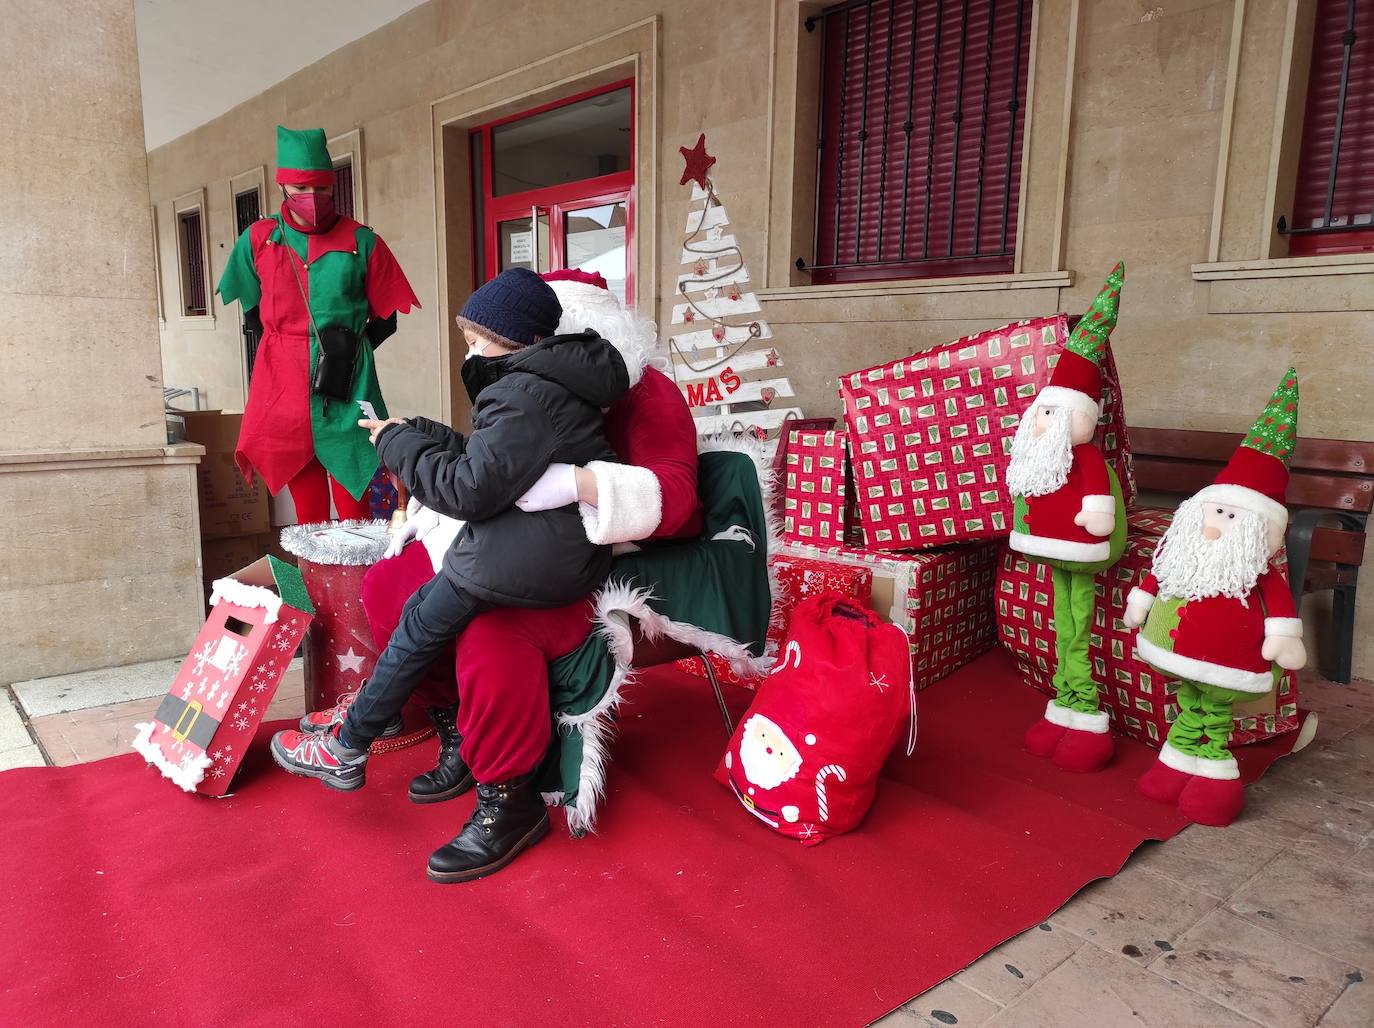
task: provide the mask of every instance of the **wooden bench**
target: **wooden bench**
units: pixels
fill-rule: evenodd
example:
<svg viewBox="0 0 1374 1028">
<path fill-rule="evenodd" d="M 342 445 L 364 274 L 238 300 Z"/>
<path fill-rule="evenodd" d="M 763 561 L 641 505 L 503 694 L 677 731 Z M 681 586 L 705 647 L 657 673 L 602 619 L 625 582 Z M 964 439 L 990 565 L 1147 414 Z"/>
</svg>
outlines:
<svg viewBox="0 0 1374 1028">
<path fill-rule="evenodd" d="M 1308 593 L 1332 591 L 1332 619 L 1323 672 L 1332 682 L 1350 682 L 1355 620 L 1355 601 L 1358 572 L 1363 559 L 1368 519 L 1374 504 L 1374 442 L 1300 438 L 1293 455 L 1287 497 L 1290 519 L 1286 542 L 1290 581 L 1295 600 Z M 1210 484 L 1244 437 L 1222 432 L 1140 428 L 1129 428 L 1136 481 L 1139 491 L 1188 496 Z"/>
</svg>

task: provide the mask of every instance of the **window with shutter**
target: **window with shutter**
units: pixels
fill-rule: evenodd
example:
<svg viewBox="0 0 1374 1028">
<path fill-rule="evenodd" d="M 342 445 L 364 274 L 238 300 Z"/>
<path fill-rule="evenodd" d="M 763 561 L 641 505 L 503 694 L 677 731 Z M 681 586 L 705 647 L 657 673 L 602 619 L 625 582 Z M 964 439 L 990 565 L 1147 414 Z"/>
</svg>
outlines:
<svg viewBox="0 0 1374 1028">
<path fill-rule="evenodd" d="M 351 158 L 346 158 L 340 161 L 335 162 L 335 179 L 334 194 L 335 208 L 338 213 L 350 218 L 354 218 L 353 164 Z"/>
<path fill-rule="evenodd" d="M 1032 3 L 1028 0 L 852 0 L 826 9 L 806 22 L 808 30 L 823 32 L 815 230 L 812 262 L 798 261 L 816 283 L 1003 273 L 1013 270 Z"/>
<path fill-rule="evenodd" d="M 1374 3 L 1358 0 L 1316 0 L 1315 24 L 1304 120 L 1291 218 L 1280 218 L 1278 231 L 1289 236 L 1289 256 L 1374 251 Z"/>
<path fill-rule="evenodd" d="M 205 262 L 201 212 L 199 208 L 178 213 L 179 227 L 181 234 L 182 282 L 183 316 L 204 316 L 208 314 Z"/>
</svg>

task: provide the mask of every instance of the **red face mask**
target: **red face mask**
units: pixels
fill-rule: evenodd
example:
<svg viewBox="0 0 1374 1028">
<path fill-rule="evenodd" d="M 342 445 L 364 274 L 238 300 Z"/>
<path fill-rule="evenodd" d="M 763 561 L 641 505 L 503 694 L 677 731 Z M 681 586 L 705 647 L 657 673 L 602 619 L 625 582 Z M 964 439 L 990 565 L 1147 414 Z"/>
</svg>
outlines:
<svg viewBox="0 0 1374 1028">
<path fill-rule="evenodd" d="M 327 224 L 333 217 L 335 212 L 332 192 L 302 192 L 295 194 L 285 194 L 283 205 L 295 220 L 304 226 L 317 227 Z"/>
</svg>

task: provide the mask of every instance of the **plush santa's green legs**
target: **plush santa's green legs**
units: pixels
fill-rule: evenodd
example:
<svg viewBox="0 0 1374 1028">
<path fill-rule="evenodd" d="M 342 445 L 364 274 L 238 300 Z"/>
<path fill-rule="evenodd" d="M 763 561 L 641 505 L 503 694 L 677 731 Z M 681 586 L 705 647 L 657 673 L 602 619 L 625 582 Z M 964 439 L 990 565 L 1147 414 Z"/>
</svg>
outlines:
<svg viewBox="0 0 1374 1028">
<path fill-rule="evenodd" d="M 1238 815 L 1243 804 L 1243 790 L 1237 762 L 1226 747 L 1233 729 L 1233 705 L 1238 700 L 1253 698 L 1247 694 L 1181 678 L 1177 695 L 1179 712 L 1161 749 L 1158 761 L 1138 782 L 1141 793 L 1163 802 L 1176 802 L 1182 812 L 1195 822 L 1218 826 L 1228 825 Z"/>
</svg>

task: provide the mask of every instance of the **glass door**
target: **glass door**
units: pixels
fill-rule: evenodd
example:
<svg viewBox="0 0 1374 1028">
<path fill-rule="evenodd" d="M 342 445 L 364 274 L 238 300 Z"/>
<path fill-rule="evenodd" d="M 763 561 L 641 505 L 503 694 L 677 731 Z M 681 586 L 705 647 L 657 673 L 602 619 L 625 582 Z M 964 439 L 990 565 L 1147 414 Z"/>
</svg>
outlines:
<svg viewBox="0 0 1374 1028">
<path fill-rule="evenodd" d="M 538 272 L 575 267 L 601 273 L 614 293 L 626 303 L 634 303 L 634 254 L 633 91 L 631 83 L 617 83 L 569 98 L 472 131 L 477 243 L 475 286 L 509 267 L 525 267 Z"/>
</svg>

